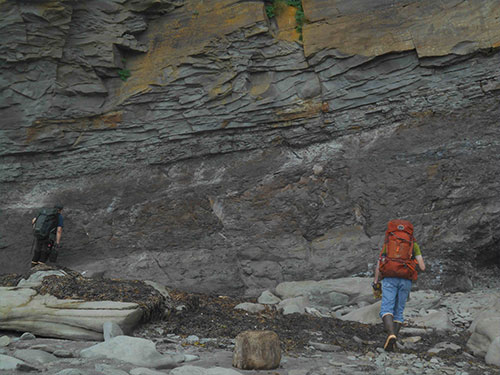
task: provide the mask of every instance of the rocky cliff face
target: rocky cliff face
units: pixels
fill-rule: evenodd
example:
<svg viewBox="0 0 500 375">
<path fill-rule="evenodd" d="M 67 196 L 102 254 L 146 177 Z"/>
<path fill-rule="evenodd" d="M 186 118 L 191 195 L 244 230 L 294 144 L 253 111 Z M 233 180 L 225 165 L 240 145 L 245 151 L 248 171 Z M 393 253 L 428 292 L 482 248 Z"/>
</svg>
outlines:
<svg viewBox="0 0 500 375">
<path fill-rule="evenodd" d="M 145 278 L 190 290 L 252 295 L 286 280 L 334 278 L 368 273 L 376 262 L 387 220 L 398 217 L 412 220 L 430 272 L 421 275 L 420 286 L 461 290 L 469 289 L 483 266 L 499 265 L 500 217 L 500 127 L 500 4 L 495 0 L 465 1 L 436 1 L 302 0 L 306 20 L 300 34 L 296 29 L 296 8 L 281 4 L 272 19 L 267 18 L 264 1 L 217 0 L 9 1 L 0 1 L 0 73 L 0 195 L 2 248 L 1 272 L 20 272 L 29 267 L 31 238 L 30 221 L 39 207 L 64 201 L 65 229 L 60 263 L 79 270 L 105 271 L 107 277 Z"/>
</svg>

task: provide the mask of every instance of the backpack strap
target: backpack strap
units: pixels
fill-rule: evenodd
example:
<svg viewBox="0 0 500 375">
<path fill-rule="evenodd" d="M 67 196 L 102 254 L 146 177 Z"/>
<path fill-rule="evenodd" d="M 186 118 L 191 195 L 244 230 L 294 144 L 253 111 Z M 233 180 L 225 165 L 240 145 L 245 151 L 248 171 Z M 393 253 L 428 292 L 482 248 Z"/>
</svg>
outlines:
<svg viewBox="0 0 500 375">
<path fill-rule="evenodd" d="M 389 238 L 390 232 L 388 232 L 386 231 L 384 240 L 384 244 L 382 248 L 381 254 L 381 256 L 385 247 L 386 250 L 389 242 Z"/>
</svg>

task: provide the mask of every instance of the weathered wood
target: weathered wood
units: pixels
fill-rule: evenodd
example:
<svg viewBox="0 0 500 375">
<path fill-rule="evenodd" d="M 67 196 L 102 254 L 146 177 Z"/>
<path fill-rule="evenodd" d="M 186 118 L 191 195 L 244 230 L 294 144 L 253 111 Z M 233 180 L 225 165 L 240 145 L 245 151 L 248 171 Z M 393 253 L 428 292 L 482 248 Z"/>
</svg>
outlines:
<svg viewBox="0 0 500 375">
<path fill-rule="evenodd" d="M 279 366 L 281 359 L 281 351 L 279 337 L 275 332 L 269 331 L 246 331 L 241 333 L 236 337 L 232 363 L 234 367 L 246 370 L 261 370 L 274 369 Z"/>
</svg>

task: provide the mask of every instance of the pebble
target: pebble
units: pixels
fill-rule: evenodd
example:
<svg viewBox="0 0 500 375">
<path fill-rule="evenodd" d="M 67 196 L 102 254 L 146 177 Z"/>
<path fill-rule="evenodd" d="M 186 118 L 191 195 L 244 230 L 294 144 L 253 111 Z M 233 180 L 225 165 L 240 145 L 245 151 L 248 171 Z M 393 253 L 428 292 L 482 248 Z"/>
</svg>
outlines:
<svg viewBox="0 0 500 375">
<path fill-rule="evenodd" d="M 7 336 L 1 336 L 0 339 L 0 347 L 4 347 L 9 345 L 10 343 L 10 338 Z"/>
<path fill-rule="evenodd" d="M 52 354 L 57 357 L 62 358 L 71 358 L 73 357 L 73 353 L 71 351 L 60 349 L 56 350 L 55 350 Z"/>
<path fill-rule="evenodd" d="M 401 341 L 404 343 L 415 343 L 419 342 L 422 338 L 421 336 L 412 336 L 404 338 Z"/>
<path fill-rule="evenodd" d="M 31 333 L 27 332 L 21 335 L 19 339 L 22 340 L 35 340 L 36 338 L 36 336 Z"/>
<path fill-rule="evenodd" d="M 190 335 L 185 339 L 185 343 L 191 345 L 195 345 L 193 344 L 198 343 L 200 342 L 200 338 L 198 336 L 194 335 Z"/>
</svg>

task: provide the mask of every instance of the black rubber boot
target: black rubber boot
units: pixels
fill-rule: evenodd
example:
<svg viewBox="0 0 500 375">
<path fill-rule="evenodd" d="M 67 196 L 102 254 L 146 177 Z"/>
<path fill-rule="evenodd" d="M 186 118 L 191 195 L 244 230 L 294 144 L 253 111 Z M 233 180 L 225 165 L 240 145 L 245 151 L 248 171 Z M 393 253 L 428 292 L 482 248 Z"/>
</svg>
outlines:
<svg viewBox="0 0 500 375">
<path fill-rule="evenodd" d="M 41 263 L 46 263 L 49 256 L 50 251 L 49 249 L 45 249 L 41 251 L 41 255 L 39 261 Z"/>
<path fill-rule="evenodd" d="M 39 260 L 41 255 L 41 251 L 37 250 L 35 250 L 34 255 L 32 259 L 33 264 L 34 263 L 38 263 Z"/>
<path fill-rule="evenodd" d="M 399 332 L 401 328 L 402 324 L 403 323 L 398 322 L 394 322 L 394 334 L 397 336 L 399 336 Z"/>
<path fill-rule="evenodd" d="M 382 319 L 383 320 L 384 326 L 385 329 L 388 334 L 395 334 L 395 325 L 393 320 L 393 316 L 389 314 L 385 315 Z"/>
<path fill-rule="evenodd" d="M 382 318 L 384 325 L 384 327 L 388 334 L 386 341 L 384 345 L 384 349 L 387 351 L 394 351 L 394 350 L 396 346 L 396 340 L 397 338 L 395 332 L 395 325 L 393 320 L 393 316 L 389 314 L 387 314 Z"/>
</svg>

